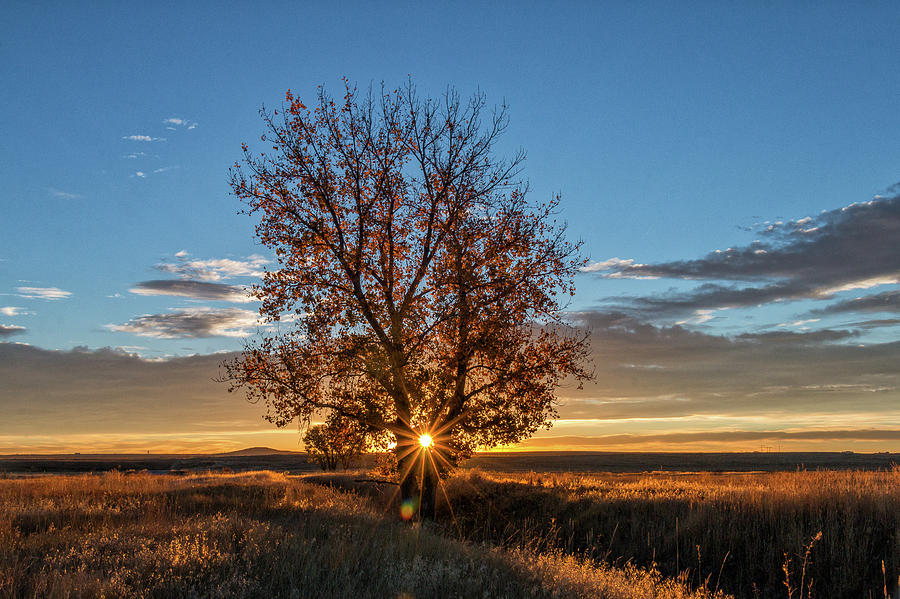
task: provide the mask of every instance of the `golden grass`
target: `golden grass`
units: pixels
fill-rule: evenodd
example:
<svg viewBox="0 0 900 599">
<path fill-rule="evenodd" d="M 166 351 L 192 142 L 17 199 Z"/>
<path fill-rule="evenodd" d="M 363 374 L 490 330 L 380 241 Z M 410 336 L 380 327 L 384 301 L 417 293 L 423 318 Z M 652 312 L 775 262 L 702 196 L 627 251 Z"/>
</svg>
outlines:
<svg viewBox="0 0 900 599">
<path fill-rule="evenodd" d="M 440 536 L 440 526 L 408 526 L 385 516 L 369 498 L 269 472 L 179 477 L 110 473 L 102 475 L 58 476 L 0 480 L 0 597 L 174 597 L 441 597 L 561 597 L 706 599 L 716 594 L 693 590 L 650 569 L 599 565 L 556 549 L 540 553 L 529 547 L 504 548 L 463 542 Z"/>
<path fill-rule="evenodd" d="M 666 575 L 721 588 L 740 597 L 800 597 L 799 585 L 804 584 L 803 597 L 809 597 L 808 582 L 812 580 L 814 597 L 900 597 L 900 469 L 880 472 L 842 471 L 714 474 L 710 473 L 597 474 L 461 472 L 445 485 L 455 511 L 452 516 L 445 508 L 442 518 L 448 530 L 457 530 L 467 540 L 492 542 L 509 547 L 526 545 L 541 551 L 559 547 L 568 553 L 619 562 L 653 563 Z M 806 556 L 806 549 L 819 531 L 823 534 Z"/>
</svg>

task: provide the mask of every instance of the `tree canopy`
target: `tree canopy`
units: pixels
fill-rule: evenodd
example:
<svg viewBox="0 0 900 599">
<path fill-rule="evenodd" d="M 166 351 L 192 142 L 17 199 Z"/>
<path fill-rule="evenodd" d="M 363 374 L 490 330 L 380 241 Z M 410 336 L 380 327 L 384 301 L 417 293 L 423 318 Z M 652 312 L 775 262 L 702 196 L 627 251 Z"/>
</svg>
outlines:
<svg viewBox="0 0 900 599">
<path fill-rule="evenodd" d="M 320 87 L 312 109 L 288 91 L 281 109 L 260 111 L 267 130 L 261 138 L 272 150 L 254 154 L 245 143 L 243 159 L 231 170 L 231 189 L 257 218 L 257 239 L 274 251 L 278 264 L 255 289 L 267 320 L 289 322 L 249 343 L 242 355 L 226 365 L 232 388 L 244 388 L 251 399 L 265 401 L 268 419 L 280 426 L 332 413 L 359 423 L 367 432 L 393 434 L 404 496 L 412 492 L 418 463 L 420 484 L 434 501 L 428 473 L 439 474 L 476 449 L 519 442 L 555 418 L 555 390 L 567 376 L 579 383 L 589 376 L 584 366 L 587 337 L 564 322 L 564 303 L 574 291 L 574 276 L 585 262 L 555 217 L 560 197 L 534 203 L 519 176 L 524 152 L 504 160 L 493 155 L 494 144 L 509 124 L 505 105 L 488 110 L 483 93 L 463 101 L 452 88 L 437 99 L 422 98 L 411 83 L 398 90 L 361 94 L 347 83 L 342 100 L 333 98 Z M 418 447 L 417 439 L 427 432 L 435 442 L 431 448 Z"/>
</svg>

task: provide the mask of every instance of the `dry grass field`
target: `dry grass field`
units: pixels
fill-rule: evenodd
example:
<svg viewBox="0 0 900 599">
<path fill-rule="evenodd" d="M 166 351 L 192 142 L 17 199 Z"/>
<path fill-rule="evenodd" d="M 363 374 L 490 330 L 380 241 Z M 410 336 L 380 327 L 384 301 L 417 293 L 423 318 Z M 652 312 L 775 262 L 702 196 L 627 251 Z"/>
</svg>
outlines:
<svg viewBox="0 0 900 599">
<path fill-rule="evenodd" d="M 723 589 L 739 598 L 800 597 L 843 598 L 900 598 L 900 467 L 885 471 L 806 471 L 763 473 L 679 473 L 625 474 L 507 473 L 468 471 L 448 481 L 447 492 L 454 510 L 441 513 L 445 527 L 461 530 L 470 541 L 487 541 L 504 546 L 532 545 L 538 550 L 561 549 L 569 554 L 619 563 L 654 564 L 664 575 L 677 576 L 688 583 Z"/>
<path fill-rule="evenodd" d="M 464 542 L 441 534 L 440 524 L 410 525 L 402 523 L 371 498 L 271 472 L 177 476 L 110 473 L 95 475 L 59 475 L 0 479 L 0 597 L 159 597 L 372 597 L 433 598 L 510 597 L 683 598 L 704 599 L 724 596 L 665 579 L 652 569 L 627 566 L 619 568 L 580 559 L 557 548 L 539 552 L 532 547 L 505 547 Z"/>
<path fill-rule="evenodd" d="M 359 482 L 364 472 L 292 476 L 273 473 L 163 475 L 115 473 L 0 478 L 0 597 L 501 597 L 704 598 L 732 596 L 739 598 L 900 598 L 900 468 L 880 471 L 805 471 L 762 473 L 660 473 L 628 474 L 461 471 L 444 484 L 447 499 L 433 524 L 411 525 L 398 522 L 391 500 L 395 486 Z"/>
</svg>

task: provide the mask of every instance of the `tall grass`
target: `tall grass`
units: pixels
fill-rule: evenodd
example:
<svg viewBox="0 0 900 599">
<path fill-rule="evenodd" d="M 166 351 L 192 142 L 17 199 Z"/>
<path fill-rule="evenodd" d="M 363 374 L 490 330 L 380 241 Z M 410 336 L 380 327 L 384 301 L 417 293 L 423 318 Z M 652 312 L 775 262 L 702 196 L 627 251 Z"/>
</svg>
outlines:
<svg viewBox="0 0 900 599">
<path fill-rule="evenodd" d="M 722 588 L 740 598 L 801 597 L 811 596 L 822 598 L 900 597 L 897 589 L 900 566 L 900 469 L 884 472 L 806 472 L 734 474 L 671 474 L 627 475 L 461 472 L 444 485 L 453 507 L 440 512 L 445 528 L 469 540 L 494 542 L 508 547 L 528 545 L 542 551 L 558 548 L 568 553 L 620 563 L 653 564 L 666 576 L 678 576 L 682 581 Z"/>
<path fill-rule="evenodd" d="M 690 592 L 686 585 L 664 578 L 653 569 L 615 568 L 579 559 L 558 549 L 542 552 L 524 546 L 507 549 L 466 543 L 441 536 L 439 526 L 408 526 L 386 516 L 369 498 L 273 473 L 175 477 L 110 473 L 99 476 L 83 475 L 0 480 L 0 598 L 61 597 L 158 598 L 201 597 L 413 597 L 417 598 L 486 597 L 591 597 L 615 599 L 663 598 L 706 599 L 715 595 L 706 591 Z"/>
</svg>

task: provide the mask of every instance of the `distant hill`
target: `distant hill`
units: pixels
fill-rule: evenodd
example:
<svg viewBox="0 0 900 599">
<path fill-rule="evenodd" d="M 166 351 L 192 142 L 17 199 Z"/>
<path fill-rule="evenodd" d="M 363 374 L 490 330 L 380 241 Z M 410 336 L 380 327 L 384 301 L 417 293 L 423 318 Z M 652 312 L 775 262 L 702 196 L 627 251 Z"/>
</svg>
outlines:
<svg viewBox="0 0 900 599">
<path fill-rule="evenodd" d="M 253 447 L 224 453 L 214 454 L 217 457 L 252 457 L 276 455 L 299 455 L 303 452 L 299 452 L 284 450 L 279 450 L 267 447 Z"/>
</svg>

